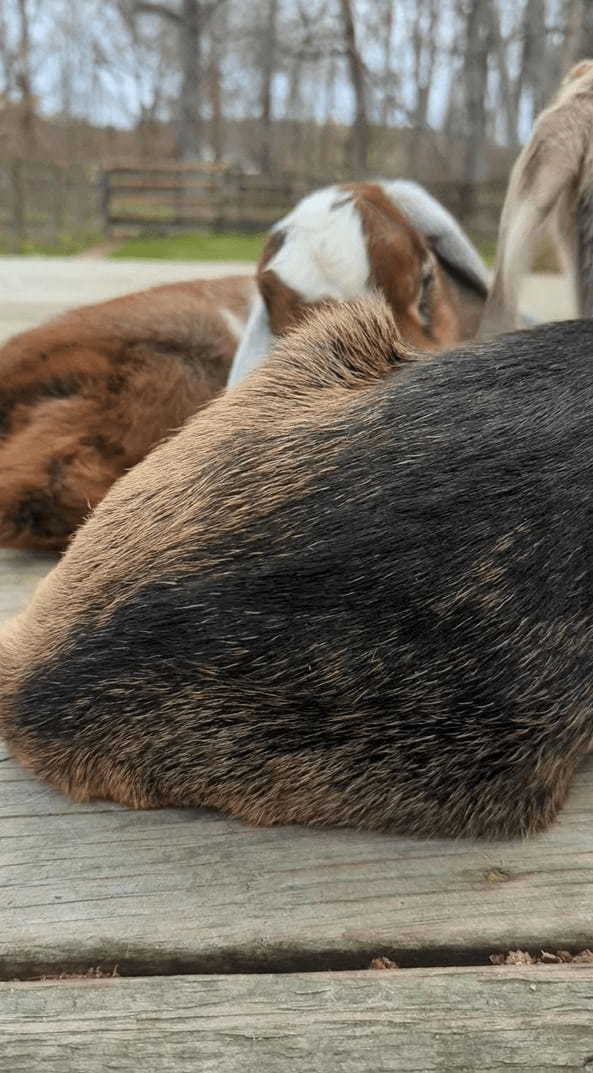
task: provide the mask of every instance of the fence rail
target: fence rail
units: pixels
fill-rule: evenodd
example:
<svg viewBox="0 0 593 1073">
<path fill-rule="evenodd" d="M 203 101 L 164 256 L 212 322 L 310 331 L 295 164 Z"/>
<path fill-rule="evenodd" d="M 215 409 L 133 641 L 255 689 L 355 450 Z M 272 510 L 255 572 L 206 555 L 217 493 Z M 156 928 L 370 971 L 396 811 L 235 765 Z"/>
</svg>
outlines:
<svg viewBox="0 0 593 1073">
<path fill-rule="evenodd" d="M 101 217 L 96 172 L 83 166 L 31 162 L 15 159 L 0 163 L 0 239 L 3 247 L 20 251 L 30 242 L 43 242 L 54 243 L 100 231 Z"/>
<path fill-rule="evenodd" d="M 108 235 L 129 229 L 163 231 L 203 228 L 224 231 L 232 230 L 255 231 L 265 230 L 276 220 L 290 210 L 301 197 L 328 182 L 328 178 L 308 177 L 247 175 L 227 169 L 212 170 L 198 167 L 163 167 L 146 169 L 110 168 L 102 177 L 103 228 Z M 470 229 L 484 235 L 495 235 L 505 189 L 502 183 L 484 183 L 471 188 L 449 182 L 428 184 L 429 189 Z"/>
<path fill-rule="evenodd" d="M 67 237 L 80 238 L 101 232 L 108 236 L 146 232 L 159 233 L 197 229 L 224 231 L 264 231 L 307 193 L 327 183 L 328 177 L 279 175 L 272 176 L 248 175 L 227 167 L 164 165 L 148 167 L 115 167 L 101 172 L 78 165 L 46 164 L 11 160 L 0 163 L 0 249 L 23 250 L 30 243 L 55 243 Z M 503 183 L 485 183 L 469 188 L 450 182 L 427 184 L 429 189 L 475 234 L 494 236 L 504 195 Z"/>
<path fill-rule="evenodd" d="M 204 228 L 223 231 L 233 230 L 248 231 L 264 230 L 306 193 L 323 182 L 283 177 L 249 175 L 229 170 L 212 171 L 206 168 L 167 168 L 146 169 L 116 168 L 106 171 L 103 176 L 103 208 L 104 230 L 111 235 L 118 230 L 131 228 L 161 230 Z"/>
</svg>

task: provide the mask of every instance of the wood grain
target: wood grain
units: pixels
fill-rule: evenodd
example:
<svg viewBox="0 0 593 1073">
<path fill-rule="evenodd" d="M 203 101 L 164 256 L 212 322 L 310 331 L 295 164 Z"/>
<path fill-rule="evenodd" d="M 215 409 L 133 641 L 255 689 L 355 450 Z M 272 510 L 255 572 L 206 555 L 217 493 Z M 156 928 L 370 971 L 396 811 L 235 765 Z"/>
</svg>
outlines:
<svg viewBox="0 0 593 1073">
<path fill-rule="evenodd" d="M 561 819 L 548 834 L 525 842 L 487 843 L 406 840 L 345 830 L 318 830 L 294 827 L 252 828 L 208 810 L 128 811 L 107 803 L 77 805 L 46 789 L 6 758 L 0 761 L 0 966 L 3 979 L 51 968 L 121 965 L 140 973 L 365 968 L 373 955 L 386 954 L 405 964 L 483 963 L 488 953 L 521 946 L 532 949 L 593 946 L 593 764 L 582 771 Z"/>
<path fill-rule="evenodd" d="M 210 976 L 0 985 L 0 1073 L 104 1073 L 109 1069 L 122 1073 L 256 1073 L 358 1073 L 362 1069 L 378 1073 L 521 1073 L 582 1073 L 593 1068 L 593 969 L 587 967 L 539 968 L 530 969 L 430 970 L 218 977 Z"/>
</svg>

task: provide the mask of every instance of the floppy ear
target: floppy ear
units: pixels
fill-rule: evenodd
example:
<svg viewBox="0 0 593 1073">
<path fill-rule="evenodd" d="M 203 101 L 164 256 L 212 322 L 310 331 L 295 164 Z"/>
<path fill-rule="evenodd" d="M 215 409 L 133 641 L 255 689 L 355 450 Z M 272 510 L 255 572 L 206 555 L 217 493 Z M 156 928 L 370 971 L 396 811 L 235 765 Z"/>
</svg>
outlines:
<svg viewBox="0 0 593 1073">
<path fill-rule="evenodd" d="M 253 369 L 262 363 L 274 345 L 275 339 L 271 331 L 268 312 L 262 297 L 258 294 L 253 301 L 250 313 L 243 336 L 235 354 L 227 383 L 227 390 L 234 387 Z"/>
<path fill-rule="evenodd" d="M 473 291 L 481 298 L 487 297 L 489 283 L 489 272 L 477 251 L 453 216 L 419 184 L 405 180 L 384 181 L 380 184 L 393 203 L 408 219 L 412 225 L 427 241 L 444 269 L 457 282 Z"/>
</svg>

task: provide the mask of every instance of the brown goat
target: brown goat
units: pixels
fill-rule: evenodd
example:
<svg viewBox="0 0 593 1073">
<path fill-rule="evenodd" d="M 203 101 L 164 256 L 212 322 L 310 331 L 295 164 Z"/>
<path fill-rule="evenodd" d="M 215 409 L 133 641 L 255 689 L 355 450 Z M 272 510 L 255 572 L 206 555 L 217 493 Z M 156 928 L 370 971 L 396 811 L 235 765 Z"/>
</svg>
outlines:
<svg viewBox="0 0 593 1073">
<path fill-rule="evenodd" d="M 61 550 L 90 511 L 99 502 L 116 479 L 146 456 L 153 446 L 171 434 L 225 386 L 232 358 L 246 320 L 254 289 L 252 278 L 238 277 L 176 283 L 70 311 L 41 326 L 12 338 L 0 350 L 0 545 Z"/>
<path fill-rule="evenodd" d="M 555 98 L 537 119 L 531 138 L 520 154 L 513 168 L 501 217 L 493 279 L 480 333 L 483 338 L 518 327 L 518 299 L 521 277 L 529 269 L 536 244 L 546 229 L 552 233 L 563 267 L 572 279 L 577 299 L 579 316 L 593 317 L 593 139 L 593 61 L 587 59 L 575 66 L 565 78 Z"/>
<path fill-rule="evenodd" d="M 452 216 L 417 183 L 401 180 L 340 184 L 319 190 L 298 203 L 291 213 L 273 228 L 258 265 L 257 277 L 260 295 L 252 310 L 246 332 L 234 360 L 228 386 L 233 386 L 267 355 L 275 342 L 319 304 L 379 293 L 388 301 L 404 341 L 420 350 L 433 351 L 476 336 L 487 293 L 489 276 L 478 254 Z"/>
<path fill-rule="evenodd" d="M 0 632 L 0 728 L 15 756 L 42 778 L 77 799 L 108 798 L 136 807 L 207 805 L 222 808 L 253 823 L 341 824 L 424 835 L 516 836 L 544 828 L 558 813 L 579 760 L 593 745 L 593 691 L 589 662 L 593 626 L 591 478 L 593 471 L 593 323 L 586 320 L 544 326 L 419 362 L 403 348 L 390 309 L 371 300 L 324 310 L 285 340 L 263 366 L 234 391 L 227 392 L 117 483 L 76 536 L 62 561 L 41 585 L 28 609 Z"/>
</svg>

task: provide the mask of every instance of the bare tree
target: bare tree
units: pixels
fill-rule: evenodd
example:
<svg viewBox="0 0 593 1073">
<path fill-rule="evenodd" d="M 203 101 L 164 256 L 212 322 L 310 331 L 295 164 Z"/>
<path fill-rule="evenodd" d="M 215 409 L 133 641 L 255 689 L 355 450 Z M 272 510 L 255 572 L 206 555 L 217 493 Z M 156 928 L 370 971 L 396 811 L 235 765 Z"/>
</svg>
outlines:
<svg viewBox="0 0 593 1073">
<path fill-rule="evenodd" d="M 523 97 L 530 94 L 532 118 L 541 111 L 549 95 L 550 86 L 547 72 L 550 65 L 550 57 L 548 56 L 546 34 L 546 5 L 540 0 L 526 0 L 520 25 L 521 51 L 519 70 L 515 85 L 514 103 L 517 114 Z M 556 82 L 556 74 L 551 79 Z"/>
<path fill-rule="evenodd" d="M 391 120 L 393 108 L 393 83 L 398 81 L 395 77 L 392 68 L 393 35 L 395 18 L 394 0 L 384 0 L 379 26 L 383 44 L 382 69 L 382 97 L 380 119 L 382 126 L 387 126 Z"/>
<path fill-rule="evenodd" d="M 408 167 L 412 175 L 418 168 L 419 151 L 423 143 L 422 135 L 427 126 L 429 103 L 438 45 L 437 26 L 442 5 L 441 0 L 429 0 L 423 5 L 418 5 L 415 10 L 411 35 L 413 62 L 414 102 L 410 118 L 414 136 L 409 140 Z"/>
<path fill-rule="evenodd" d="M 271 170 L 272 162 L 272 131 L 273 115 L 272 110 L 273 104 L 272 97 L 273 81 L 276 70 L 277 59 L 279 0 L 267 0 L 266 6 L 264 30 L 262 37 L 261 68 L 261 90 L 260 99 L 261 103 L 260 118 L 260 167 L 263 173 L 267 173 Z"/>
<path fill-rule="evenodd" d="M 486 98 L 487 93 L 490 34 L 491 21 L 489 9 L 491 0 L 469 0 L 465 9 L 464 76 L 466 128 L 463 176 L 468 188 L 467 196 L 471 198 L 473 189 L 480 176 L 480 154 L 486 138 L 487 115 Z"/>
<path fill-rule="evenodd" d="M 504 177 L 505 155 L 500 146 L 509 146 L 508 161 L 565 70 L 584 54 L 593 54 L 593 0 L 357 0 L 140 0 L 0 0 L 0 84 L 4 106 L 0 113 L 1 131 L 6 157 L 27 150 L 49 159 L 110 159 L 123 157 L 200 159 L 207 155 L 269 172 L 281 168 L 308 176 L 364 175 L 369 167 L 371 122 L 383 125 L 384 134 L 376 143 L 377 169 L 407 172 L 425 183 L 442 177 L 467 183 L 467 206 L 474 184 L 487 176 Z M 349 128 L 344 111 L 353 99 L 353 120 Z M 388 132 L 403 126 L 403 136 Z"/>
<path fill-rule="evenodd" d="M 223 4 L 210 20 L 209 31 L 208 74 L 208 96 L 210 104 L 210 146 L 213 160 L 218 163 L 223 161 L 225 142 L 223 89 L 223 59 L 228 31 L 228 8 Z"/>
<path fill-rule="evenodd" d="M 35 100 L 32 86 L 30 21 L 31 15 L 29 7 L 29 0 L 17 0 L 18 34 L 17 61 L 16 65 L 15 80 L 19 92 L 20 102 L 20 123 L 23 151 L 28 152 L 34 148 L 36 138 L 35 115 Z"/>
<path fill-rule="evenodd" d="M 177 145 L 180 158 L 186 160 L 199 159 L 203 153 L 201 98 L 203 67 L 203 39 L 206 28 L 214 13 L 227 0 L 181 0 L 180 8 L 152 0 L 132 0 L 132 10 L 135 15 L 154 15 L 173 23 L 177 29 L 181 76 Z"/>
<path fill-rule="evenodd" d="M 590 58 L 593 54 L 593 0 L 574 0 L 569 11 L 569 30 L 571 37 L 567 66 L 583 58 Z"/>
<path fill-rule="evenodd" d="M 11 100 L 14 91 L 15 83 L 16 56 L 9 40 L 9 35 L 5 7 L 0 5 L 0 73 L 2 81 L 2 90 L 4 101 Z"/>
<path fill-rule="evenodd" d="M 506 141 L 508 145 L 515 149 L 518 147 L 519 139 L 518 129 L 519 115 L 520 83 L 521 71 L 514 83 L 511 77 L 508 59 L 508 42 L 504 39 L 501 26 L 500 13 L 498 4 L 490 2 L 487 11 L 489 22 L 490 46 L 497 70 L 498 76 L 498 95 L 502 108 L 504 120 Z M 526 27 L 523 39 L 526 43 L 529 31 Z M 537 0 L 542 8 L 541 0 Z"/>
<path fill-rule="evenodd" d="M 369 127 L 367 111 L 365 69 L 357 43 L 352 0 L 340 0 L 340 5 L 345 49 L 350 81 L 355 103 L 355 111 L 349 143 L 349 159 L 351 170 L 356 174 L 364 173 L 367 169 L 369 146 Z"/>
</svg>

